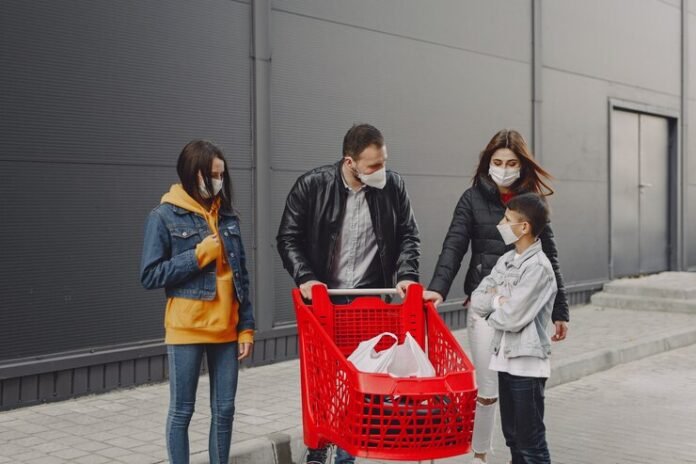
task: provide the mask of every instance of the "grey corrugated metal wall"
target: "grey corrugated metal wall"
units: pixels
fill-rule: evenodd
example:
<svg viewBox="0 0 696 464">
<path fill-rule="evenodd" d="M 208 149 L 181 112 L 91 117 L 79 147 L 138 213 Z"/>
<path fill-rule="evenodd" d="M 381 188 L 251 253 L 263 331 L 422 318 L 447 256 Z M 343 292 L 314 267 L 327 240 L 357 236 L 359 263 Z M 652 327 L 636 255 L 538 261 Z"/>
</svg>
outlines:
<svg viewBox="0 0 696 464">
<path fill-rule="evenodd" d="M 2 406 L 36 400 L 46 390 L 59 389 L 47 398 L 68 392 L 97 391 L 123 384 L 164 378 L 161 354 L 135 369 L 132 359 L 153 354 L 139 345 L 162 338 L 163 293 L 142 290 L 138 273 L 144 219 L 176 177 L 175 160 L 184 143 L 197 136 L 217 140 L 229 154 L 246 241 L 252 244 L 251 201 L 251 127 L 250 4 L 222 0 L 199 4 L 187 1 L 119 2 L 85 0 L 69 2 L 37 1 L 3 1 L 0 5 L 0 30 L 2 35 L 0 125 L 2 136 L 0 155 L 2 216 L 0 269 L 1 305 L 0 362 L 6 362 L 0 378 L 12 377 L 17 371 L 25 374 L 21 381 L 3 381 Z M 108 351 L 134 345 L 134 353 L 109 354 L 110 369 L 83 366 L 99 360 L 90 351 Z M 39 379 L 39 372 L 58 368 L 62 374 Z M 55 354 L 62 361 L 40 366 Z"/>
<path fill-rule="evenodd" d="M 468 184 L 480 150 L 499 127 L 515 127 L 538 142 L 537 152 L 544 166 L 557 177 L 552 206 L 564 274 L 578 303 L 609 276 L 608 171 L 608 100 L 614 98 L 664 108 L 682 113 L 684 191 L 684 265 L 696 269 L 696 116 L 696 78 L 696 66 L 690 57 L 696 49 L 696 0 L 523 1 L 317 0 L 107 2 L 103 0 L 66 2 L 9 0 L 0 3 L 0 86 L 0 166 L 4 181 L 0 186 L 2 229 L 0 233 L 0 408 L 160 379 L 167 375 L 161 344 L 164 295 L 140 289 L 137 275 L 143 219 L 175 177 L 174 165 L 179 149 L 192 137 L 208 137 L 222 144 L 230 163 L 257 292 L 265 292 L 267 307 L 257 308 L 261 325 L 253 362 L 262 363 L 295 356 L 296 344 L 289 293 L 292 284 L 276 256 L 272 268 L 255 270 L 254 256 L 259 247 L 273 247 L 254 233 L 259 215 L 277 227 L 286 193 L 297 176 L 309 168 L 338 160 L 343 135 L 352 122 L 363 121 L 378 125 L 386 135 L 391 167 L 405 176 L 423 238 L 422 278 L 429 280 L 456 201 Z M 253 210 L 259 177 L 254 172 L 255 155 L 270 159 L 270 209 Z M 255 51 L 254 37 L 270 40 L 269 88 L 255 87 Z M 462 272 L 453 286 L 453 304 L 445 308 L 448 323 L 461 327 Z M 262 98 L 254 90 L 269 95 L 270 127 L 255 126 Z M 255 152 L 257 133 L 269 134 L 270 153 Z M 268 14 L 268 21 L 257 21 L 253 30 L 254 14 Z"/>
<path fill-rule="evenodd" d="M 544 166 L 557 177 L 556 186 L 557 193 L 552 203 L 558 241 L 562 253 L 564 275 L 572 282 L 603 280 L 609 278 L 609 203 L 609 122 L 608 99 L 614 98 L 641 103 L 679 112 L 681 105 L 681 2 L 615 0 L 597 3 L 561 0 L 544 2 L 543 103 L 543 143 L 541 153 Z M 695 159 L 693 142 L 684 158 Z M 691 239 L 685 243 L 692 251 L 695 246 L 692 226 Z M 694 220 L 693 200 L 688 215 Z M 688 68 L 696 69 L 692 60 Z"/>
</svg>

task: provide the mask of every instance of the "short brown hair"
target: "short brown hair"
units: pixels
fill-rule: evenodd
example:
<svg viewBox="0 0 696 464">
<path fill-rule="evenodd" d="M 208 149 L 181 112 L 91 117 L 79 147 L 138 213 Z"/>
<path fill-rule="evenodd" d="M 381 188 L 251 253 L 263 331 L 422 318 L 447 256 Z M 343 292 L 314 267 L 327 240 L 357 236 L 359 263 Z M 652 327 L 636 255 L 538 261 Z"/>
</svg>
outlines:
<svg viewBox="0 0 696 464">
<path fill-rule="evenodd" d="M 544 198 L 538 194 L 530 193 L 518 195 L 512 198 L 506 205 L 508 209 L 517 213 L 524 217 L 530 225 L 532 230 L 532 234 L 535 238 L 539 236 L 546 226 L 549 221 L 549 208 Z"/>
<path fill-rule="evenodd" d="M 357 161 L 358 156 L 368 147 L 374 145 L 381 149 L 384 145 L 384 139 L 382 134 L 378 129 L 371 125 L 367 124 L 354 124 L 345 135 L 343 141 L 343 157 L 350 156 L 353 160 Z"/>
</svg>

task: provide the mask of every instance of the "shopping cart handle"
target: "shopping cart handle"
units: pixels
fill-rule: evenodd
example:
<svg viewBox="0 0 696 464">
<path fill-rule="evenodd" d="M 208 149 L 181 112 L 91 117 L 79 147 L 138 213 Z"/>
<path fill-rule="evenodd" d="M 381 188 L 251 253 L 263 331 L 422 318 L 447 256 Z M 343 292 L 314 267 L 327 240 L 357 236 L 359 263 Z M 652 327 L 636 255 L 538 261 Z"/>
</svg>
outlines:
<svg viewBox="0 0 696 464">
<path fill-rule="evenodd" d="M 370 295 L 396 295 L 398 292 L 396 288 L 362 288 L 360 289 L 328 289 L 328 294 L 331 296 L 347 296 Z"/>
</svg>

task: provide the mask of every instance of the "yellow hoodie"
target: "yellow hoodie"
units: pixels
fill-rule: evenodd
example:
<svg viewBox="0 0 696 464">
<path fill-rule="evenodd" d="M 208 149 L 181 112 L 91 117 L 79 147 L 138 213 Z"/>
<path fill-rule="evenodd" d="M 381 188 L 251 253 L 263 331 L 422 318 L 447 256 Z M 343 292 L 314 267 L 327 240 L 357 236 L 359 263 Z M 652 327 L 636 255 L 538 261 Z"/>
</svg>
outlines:
<svg viewBox="0 0 696 464">
<path fill-rule="evenodd" d="M 209 301 L 175 297 L 169 298 L 166 305 L 165 324 L 166 334 L 165 343 L 170 344 L 221 343 L 236 341 L 240 343 L 253 343 L 253 330 L 245 330 L 238 334 L 236 329 L 239 317 L 238 313 L 239 303 L 235 296 L 231 267 L 225 258 L 222 241 L 217 242 L 205 239 L 196 246 L 195 252 L 200 269 L 216 260 L 216 294 L 214 299 Z M 218 222 L 219 200 L 214 202 L 209 212 L 187 193 L 180 184 L 175 184 L 161 199 L 161 203 L 168 203 L 183 208 L 204 218 L 213 234 L 218 234 Z"/>
</svg>

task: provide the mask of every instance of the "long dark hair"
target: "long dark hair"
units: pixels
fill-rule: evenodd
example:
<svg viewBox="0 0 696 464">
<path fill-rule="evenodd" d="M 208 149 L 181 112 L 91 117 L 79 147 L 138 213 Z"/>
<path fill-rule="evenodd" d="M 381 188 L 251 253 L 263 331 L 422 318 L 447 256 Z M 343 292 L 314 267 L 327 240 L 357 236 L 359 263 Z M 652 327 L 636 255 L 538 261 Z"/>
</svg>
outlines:
<svg viewBox="0 0 696 464">
<path fill-rule="evenodd" d="M 518 158 L 521 166 L 520 177 L 510 188 L 516 192 L 530 192 L 545 196 L 553 195 L 554 191 L 548 183 L 553 177 L 534 160 L 534 156 L 524 138 L 517 130 L 503 129 L 495 134 L 481 153 L 478 167 L 473 180 L 473 185 L 478 186 L 481 179 L 487 177 L 492 156 L 498 150 L 502 148 L 510 149 Z"/>
<path fill-rule="evenodd" d="M 216 157 L 224 163 L 223 180 L 223 185 L 220 195 L 220 209 L 229 212 L 233 212 L 232 199 L 232 186 L 225 158 L 220 148 L 210 141 L 197 139 L 190 142 L 182 149 L 177 162 L 177 173 L 185 191 L 201 205 L 210 206 L 213 200 L 213 187 L 211 181 L 212 169 L 212 162 Z M 211 198 L 204 198 L 199 189 L 198 173 L 200 170 L 207 190 Z"/>
</svg>

